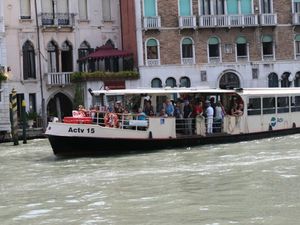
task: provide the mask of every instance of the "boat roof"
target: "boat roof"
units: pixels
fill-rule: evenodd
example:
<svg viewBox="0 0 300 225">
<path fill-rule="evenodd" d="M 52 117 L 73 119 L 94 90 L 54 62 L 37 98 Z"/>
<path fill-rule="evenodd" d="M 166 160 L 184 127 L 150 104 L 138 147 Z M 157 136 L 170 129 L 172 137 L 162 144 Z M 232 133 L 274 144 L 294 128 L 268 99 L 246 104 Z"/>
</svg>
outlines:
<svg viewBox="0 0 300 225">
<path fill-rule="evenodd" d="M 168 87 L 164 88 L 145 88 L 127 89 L 105 90 L 94 90 L 90 91 L 95 95 L 105 94 L 106 95 L 119 95 L 142 94 L 161 94 L 184 93 L 195 93 L 214 94 L 231 93 L 235 93 L 239 95 L 246 96 L 253 95 L 257 96 L 284 95 L 300 95 L 300 88 L 294 87 L 296 88 L 248 88 L 226 89 L 205 88 L 201 87 L 179 88 L 173 88 Z"/>
<path fill-rule="evenodd" d="M 234 90 L 217 89 L 205 88 L 201 87 L 201 88 L 194 87 L 188 88 L 170 88 L 166 87 L 168 88 L 146 88 L 126 89 L 106 90 L 92 90 L 91 92 L 95 95 L 105 94 L 106 95 L 119 95 L 140 94 L 158 94 L 187 93 L 236 93 L 236 91 Z"/>
</svg>

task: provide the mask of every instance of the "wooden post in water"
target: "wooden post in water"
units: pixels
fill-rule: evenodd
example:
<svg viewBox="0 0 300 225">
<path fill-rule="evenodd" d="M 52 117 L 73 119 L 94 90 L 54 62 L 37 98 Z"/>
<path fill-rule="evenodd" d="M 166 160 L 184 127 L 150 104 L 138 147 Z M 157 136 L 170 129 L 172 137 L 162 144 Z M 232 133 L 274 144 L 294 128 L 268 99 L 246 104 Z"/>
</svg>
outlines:
<svg viewBox="0 0 300 225">
<path fill-rule="evenodd" d="M 18 126 L 17 109 L 17 93 L 15 89 L 13 87 L 11 94 L 11 113 L 12 129 L 12 138 L 15 146 L 19 144 L 18 139 Z"/>
<path fill-rule="evenodd" d="M 26 131 L 27 125 L 26 110 L 26 103 L 24 99 L 22 102 L 22 121 L 23 127 L 22 125 L 23 131 L 22 135 L 23 137 L 23 144 L 26 144 L 27 142 Z"/>
</svg>

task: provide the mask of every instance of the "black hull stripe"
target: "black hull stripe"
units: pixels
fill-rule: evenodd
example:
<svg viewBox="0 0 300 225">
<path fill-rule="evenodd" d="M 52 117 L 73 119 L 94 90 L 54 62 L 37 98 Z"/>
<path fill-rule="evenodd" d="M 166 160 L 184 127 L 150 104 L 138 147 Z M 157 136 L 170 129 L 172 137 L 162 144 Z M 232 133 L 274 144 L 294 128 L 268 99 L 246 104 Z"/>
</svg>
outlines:
<svg viewBox="0 0 300 225">
<path fill-rule="evenodd" d="M 295 128 L 289 129 L 253 133 L 249 134 L 226 135 L 220 136 L 208 136 L 206 137 L 192 136 L 173 139 L 129 139 L 107 138 L 98 138 L 76 137 L 72 137 L 48 135 L 48 138 L 52 147 L 54 154 L 60 156 L 77 156 L 100 155 L 111 155 L 135 152 L 146 152 L 152 150 L 156 150 L 172 148 L 190 147 L 193 146 L 207 144 L 213 144 L 228 143 L 244 141 L 285 135 L 298 133 L 300 132 L 300 128 Z"/>
</svg>

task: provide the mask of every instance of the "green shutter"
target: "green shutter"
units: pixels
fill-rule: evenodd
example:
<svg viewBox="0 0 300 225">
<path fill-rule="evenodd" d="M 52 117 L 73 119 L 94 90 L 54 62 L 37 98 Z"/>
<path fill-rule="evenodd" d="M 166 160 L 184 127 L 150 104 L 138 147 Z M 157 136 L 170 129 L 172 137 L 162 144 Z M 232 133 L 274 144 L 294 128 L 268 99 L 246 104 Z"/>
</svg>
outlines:
<svg viewBox="0 0 300 225">
<path fill-rule="evenodd" d="M 238 0 L 227 0 L 227 14 L 238 14 Z"/>
<path fill-rule="evenodd" d="M 295 37 L 295 41 L 300 41 L 300 34 L 297 34 Z M 300 0 L 299 0 L 299 1 L 300 1 Z"/>
<path fill-rule="evenodd" d="M 185 38 L 182 42 L 183 45 L 188 45 L 192 44 L 192 40 L 189 38 Z"/>
<path fill-rule="evenodd" d="M 147 42 L 147 46 L 157 46 L 157 41 L 154 39 L 149 39 Z"/>
<path fill-rule="evenodd" d="M 180 0 L 179 3 L 180 3 L 179 8 L 180 6 L 180 16 L 191 16 L 191 13 L 190 0 Z"/>
<path fill-rule="evenodd" d="M 237 44 L 246 44 L 247 42 L 245 38 L 243 37 L 238 37 L 236 41 Z"/>
<path fill-rule="evenodd" d="M 294 0 L 295 4 L 296 3 L 300 2 L 300 0 Z"/>
<path fill-rule="evenodd" d="M 213 37 L 209 39 L 209 45 L 214 45 L 219 44 L 219 42 L 218 38 L 214 37 Z"/>
<path fill-rule="evenodd" d="M 143 16 L 147 17 L 156 16 L 156 11 L 155 0 L 144 0 L 144 13 L 145 15 Z"/>
<path fill-rule="evenodd" d="M 265 42 L 263 43 L 268 42 L 272 42 L 273 40 L 271 36 L 269 35 L 264 35 L 262 39 L 262 42 Z"/>
<path fill-rule="evenodd" d="M 252 7 L 251 0 L 240 0 L 241 2 L 241 13 L 244 14 L 251 14 L 252 12 Z"/>
</svg>

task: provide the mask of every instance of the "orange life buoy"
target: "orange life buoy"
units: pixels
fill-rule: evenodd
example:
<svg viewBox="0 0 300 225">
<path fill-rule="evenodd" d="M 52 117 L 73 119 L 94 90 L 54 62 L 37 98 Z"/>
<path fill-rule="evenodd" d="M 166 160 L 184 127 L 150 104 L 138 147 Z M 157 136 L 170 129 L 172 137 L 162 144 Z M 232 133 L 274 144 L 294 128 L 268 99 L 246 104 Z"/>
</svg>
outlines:
<svg viewBox="0 0 300 225">
<path fill-rule="evenodd" d="M 105 117 L 104 118 L 104 122 L 106 127 L 112 127 L 116 128 L 119 127 L 118 116 L 114 113 L 106 113 Z"/>
</svg>

